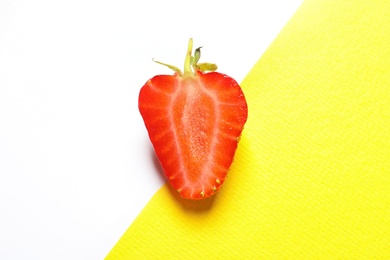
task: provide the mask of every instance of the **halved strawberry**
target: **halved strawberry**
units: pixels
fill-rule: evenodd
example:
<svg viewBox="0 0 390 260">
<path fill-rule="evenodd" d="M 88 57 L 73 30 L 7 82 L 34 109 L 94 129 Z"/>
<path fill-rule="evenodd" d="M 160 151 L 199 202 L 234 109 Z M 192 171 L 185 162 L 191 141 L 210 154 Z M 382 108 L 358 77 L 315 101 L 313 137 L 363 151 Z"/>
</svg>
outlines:
<svg viewBox="0 0 390 260">
<path fill-rule="evenodd" d="M 200 47 L 192 57 L 192 39 L 190 39 L 183 73 L 176 67 L 159 62 L 175 71 L 174 75 L 158 75 L 147 81 L 140 91 L 139 98 L 139 109 L 142 116 L 154 149 L 166 176 L 174 188 L 180 193 L 181 197 L 189 199 L 200 199 L 209 197 L 214 194 L 220 189 L 226 178 L 234 156 L 242 130 L 247 119 L 247 104 L 243 93 L 239 85 L 232 77 L 216 72 L 204 72 L 216 70 L 216 66 L 208 63 L 198 64 L 200 56 Z"/>
</svg>

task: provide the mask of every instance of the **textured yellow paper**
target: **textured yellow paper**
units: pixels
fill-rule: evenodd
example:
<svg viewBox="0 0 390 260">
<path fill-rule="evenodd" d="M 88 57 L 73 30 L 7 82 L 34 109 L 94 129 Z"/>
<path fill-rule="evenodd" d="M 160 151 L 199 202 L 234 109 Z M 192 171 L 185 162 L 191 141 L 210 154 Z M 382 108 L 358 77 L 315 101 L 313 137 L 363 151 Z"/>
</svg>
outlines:
<svg viewBox="0 0 390 260">
<path fill-rule="evenodd" d="M 311 0 L 305 2 L 249 74 L 242 84 L 249 106 L 249 117 L 229 177 L 221 191 L 212 199 L 200 202 L 183 201 L 167 185 L 159 190 L 109 254 L 106 259 L 334 259 L 390 259 L 390 1 L 347 0 Z"/>
</svg>

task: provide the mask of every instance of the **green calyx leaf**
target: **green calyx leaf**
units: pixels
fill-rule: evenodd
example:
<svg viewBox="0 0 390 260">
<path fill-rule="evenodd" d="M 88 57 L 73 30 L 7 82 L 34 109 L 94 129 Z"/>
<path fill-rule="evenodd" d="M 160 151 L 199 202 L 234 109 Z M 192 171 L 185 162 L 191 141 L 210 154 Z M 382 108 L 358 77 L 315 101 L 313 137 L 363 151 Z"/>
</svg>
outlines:
<svg viewBox="0 0 390 260">
<path fill-rule="evenodd" d="M 194 53 L 193 59 L 192 66 L 196 66 L 199 60 L 201 55 L 200 50 L 202 47 L 200 47 L 196 49 Z"/>
<path fill-rule="evenodd" d="M 169 68 L 180 75 L 182 75 L 182 73 L 180 69 L 178 67 L 171 65 L 161 62 L 157 61 L 153 59 L 151 60 L 159 64 L 160 64 Z"/>
<path fill-rule="evenodd" d="M 218 68 L 216 64 L 210 63 L 198 63 L 199 60 L 201 56 L 201 51 L 199 50 L 203 47 L 200 47 L 195 50 L 194 55 L 191 60 L 191 64 L 194 69 L 203 72 L 208 71 L 212 72 L 216 70 Z"/>
<path fill-rule="evenodd" d="M 208 63 L 200 63 L 196 65 L 196 68 L 201 71 L 203 72 L 207 71 L 211 72 L 216 71 L 218 67 L 217 66 L 216 64 Z"/>
<path fill-rule="evenodd" d="M 183 77 L 193 77 L 196 75 L 196 71 L 199 71 L 204 72 L 209 71 L 211 72 L 217 70 L 217 66 L 216 64 L 208 63 L 198 63 L 199 60 L 201 56 L 200 47 L 195 50 L 194 55 L 192 55 L 192 51 L 193 41 L 191 37 L 189 40 L 185 61 L 184 64 L 184 73 L 177 67 L 168 64 L 153 60 L 155 62 L 169 68 L 178 74 Z"/>
</svg>

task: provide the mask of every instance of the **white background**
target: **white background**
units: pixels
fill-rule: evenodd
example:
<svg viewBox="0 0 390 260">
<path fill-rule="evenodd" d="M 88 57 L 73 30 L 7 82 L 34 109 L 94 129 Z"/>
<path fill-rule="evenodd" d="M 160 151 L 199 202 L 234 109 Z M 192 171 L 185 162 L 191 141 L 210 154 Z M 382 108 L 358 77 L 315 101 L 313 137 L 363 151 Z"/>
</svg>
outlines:
<svg viewBox="0 0 390 260">
<path fill-rule="evenodd" d="M 194 47 L 203 46 L 201 62 L 216 62 L 219 67 L 218 71 L 228 74 L 240 82 L 274 39 L 301 3 L 301 0 L 247 1 L 213 1 L 209 0 L 187 1 L 180 0 L 104 1 L 80 0 L 56 1 L 34 0 L 0 0 L 0 259 L 103 259 L 164 181 L 157 168 L 150 143 L 137 106 L 139 90 L 148 79 L 156 74 L 171 74 L 171 70 L 152 62 L 153 58 L 182 68 L 189 37 L 194 37 Z"/>
</svg>

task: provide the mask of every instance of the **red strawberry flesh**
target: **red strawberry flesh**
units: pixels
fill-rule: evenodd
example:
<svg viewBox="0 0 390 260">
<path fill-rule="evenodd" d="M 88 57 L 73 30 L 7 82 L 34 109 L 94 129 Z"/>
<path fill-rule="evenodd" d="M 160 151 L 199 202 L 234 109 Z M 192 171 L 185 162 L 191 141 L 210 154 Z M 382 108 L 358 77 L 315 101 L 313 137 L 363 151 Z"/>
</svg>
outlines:
<svg viewBox="0 0 390 260">
<path fill-rule="evenodd" d="M 173 75 L 158 75 L 149 80 L 140 91 L 139 100 L 139 109 L 143 118 L 156 154 L 168 179 L 173 187 L 178 191 L 183 198 L 192 199 L 200 199 L 209 197 L 217 192 L 224 182 L 233 159 L 243 127 L 247 119 L 247 106 L 243 92 L 237 82 L 229 76 L 215 72 L 204 73 L 194 66 L 194 71 L 190 74 L 185 70 L 184 76 L 179 70 Z"/>
</svg>

